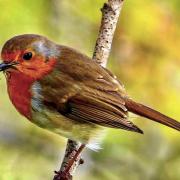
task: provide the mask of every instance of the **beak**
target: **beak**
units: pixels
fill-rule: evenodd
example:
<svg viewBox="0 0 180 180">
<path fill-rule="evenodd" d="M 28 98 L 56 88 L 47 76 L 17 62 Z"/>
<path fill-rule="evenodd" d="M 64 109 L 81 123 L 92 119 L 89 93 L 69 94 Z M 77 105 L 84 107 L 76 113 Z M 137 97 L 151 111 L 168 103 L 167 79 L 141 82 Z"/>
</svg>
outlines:
<svg viewBox="0 0 180 180">
<path fill-rule="evenodd" d="M 3 71 L 7 69 L 11 68 L 15 67 L 13 66 L 19 64 L 16 62 L 4 63 L 4 62 L 0 64 L 0 71 Z"/>
</svg>

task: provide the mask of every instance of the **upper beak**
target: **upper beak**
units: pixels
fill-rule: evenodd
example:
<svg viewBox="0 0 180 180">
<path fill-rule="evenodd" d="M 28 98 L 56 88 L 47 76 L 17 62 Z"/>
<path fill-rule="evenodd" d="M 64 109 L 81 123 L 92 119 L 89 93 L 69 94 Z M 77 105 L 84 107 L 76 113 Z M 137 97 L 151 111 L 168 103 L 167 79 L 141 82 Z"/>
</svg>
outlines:
<svg viewBox="0 0 180 180">
<path fill-rule="evenodd" d="M 9 68 L 14 67 L 14 65 L 19 64 L 16 62 L 4 63 L 4 62 L 0 64 L 0 71 L 3 71 Z"/>
</svg>

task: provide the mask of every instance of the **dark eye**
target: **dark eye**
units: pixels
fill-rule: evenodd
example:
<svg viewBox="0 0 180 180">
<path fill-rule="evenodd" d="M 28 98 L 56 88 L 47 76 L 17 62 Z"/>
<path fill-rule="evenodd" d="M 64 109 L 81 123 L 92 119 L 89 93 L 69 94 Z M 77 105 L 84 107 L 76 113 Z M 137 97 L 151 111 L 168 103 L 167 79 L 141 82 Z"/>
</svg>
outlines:
<svg viewBox="0 0 180 180">
<path fill-rule="evenodd" d="M 32 57 L 32 52 L 28 52 L 24 54 L 23 57 L 24 60 L 30 60 Z"/>
</svg>

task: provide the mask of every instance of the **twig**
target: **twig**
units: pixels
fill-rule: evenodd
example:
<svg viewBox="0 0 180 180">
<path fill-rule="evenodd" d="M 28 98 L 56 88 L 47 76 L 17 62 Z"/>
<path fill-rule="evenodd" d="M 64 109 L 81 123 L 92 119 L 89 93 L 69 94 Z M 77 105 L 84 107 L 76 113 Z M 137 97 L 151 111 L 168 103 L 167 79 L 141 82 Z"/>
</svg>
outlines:
<svg viewBox="0 0 180 180">
<path fill-rule="evenodd" d="M 76 169 L 80 163 L 81 162 L 80 159 L 81 156 L 79 156 L 73 164 L 73 166 L 71 168 L 69 173 L 70 175 L 67 179 L 63 179 L 60 177 L 60 173 L 59 172 L 63 172 L 65 171 L 67 167 L 69 162 L 71 161 L 78 150 L 81 144 L 76 142 L 77 141 L 73 141 L 69 139 L 68 140 L 66 147 L 64 158 L 62 162 L 60 170 L 57 172 L 55 170 L 56 175 L 55 175 L 53 180 L 70 180 L 72 179 L 72 175 L 73 173 Z"/>
<path fill-rule="evenodd" d="M 123 0 L 108 0 L 108 2 L 104 4 L 103 8 L 101 9 L 102 13 L 101 25 L 99 30 L 99 34 L 96 43 L 93 56 L 93 60 L 104 67 L 106 67 L 107 61 L 111 50 L 111 46 L 113 38 L 117 23 L 123 2 Z M 59 172 L 61 172 L 65 170 L 69 161 L 70 161 L 78 150 L 81 144 L 71 140 L 68 140 L 67 144 L 64 158 Z M 68 177 L 61 177 L 57 175 L 55 175 L 54 180 L 71 180 L 72 178 L 73 173 L 75 172 L 77 168 L 82 162 L 81 158 L 81 154 L 80 154 L 77 159 L 74 163 L 69 172 L 70 176 Z"/>
<path fill-rule="evenodd" d="M 107 61 L 111 50 L 111 46 L 114 35 L 114 34 L 116 27 L 123 3 L 123 0 L 109 0 L 107 4 L 106 2 L 101 10 L 102 12 L 102 17 L 101 24 L 98 37 L 96 42 L 93 58 L 96 62 L 104 67 L 106 67 Z"/>
</svg>

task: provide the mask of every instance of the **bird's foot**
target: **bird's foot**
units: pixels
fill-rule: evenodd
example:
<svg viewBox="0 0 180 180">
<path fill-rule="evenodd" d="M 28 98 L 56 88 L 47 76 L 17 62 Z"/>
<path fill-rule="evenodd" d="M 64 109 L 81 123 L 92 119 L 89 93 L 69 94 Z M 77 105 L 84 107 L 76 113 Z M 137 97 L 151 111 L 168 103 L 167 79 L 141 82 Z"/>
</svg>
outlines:
<svg viewBox="0 0 180 180">
<path fill-rule="evenodd" d="M 72 174 L 71 176 L 70 171 L 74 163 L 77 159 L 80 154 L 84 148 L 85 146 L 83 143 L 79 148 L 74 156 L 68 163 L 66 168 L 64 169 L 66 170 L 60 171 L 62 170 L 58 171 L 55 171 L 55 175 L 53 179 L 54 180 L 72 180 Z M 79 165 L 84 163 L 84 160 L 82 159 L 79 160 Z"/>
<path fill-rule="evenodd" d="M 65 171 L 53 171 L 55 172 L 55 176 L 54 176 L 53 180 L 72 180 L 72 176 L 69 172 Z"/>
</svg>

